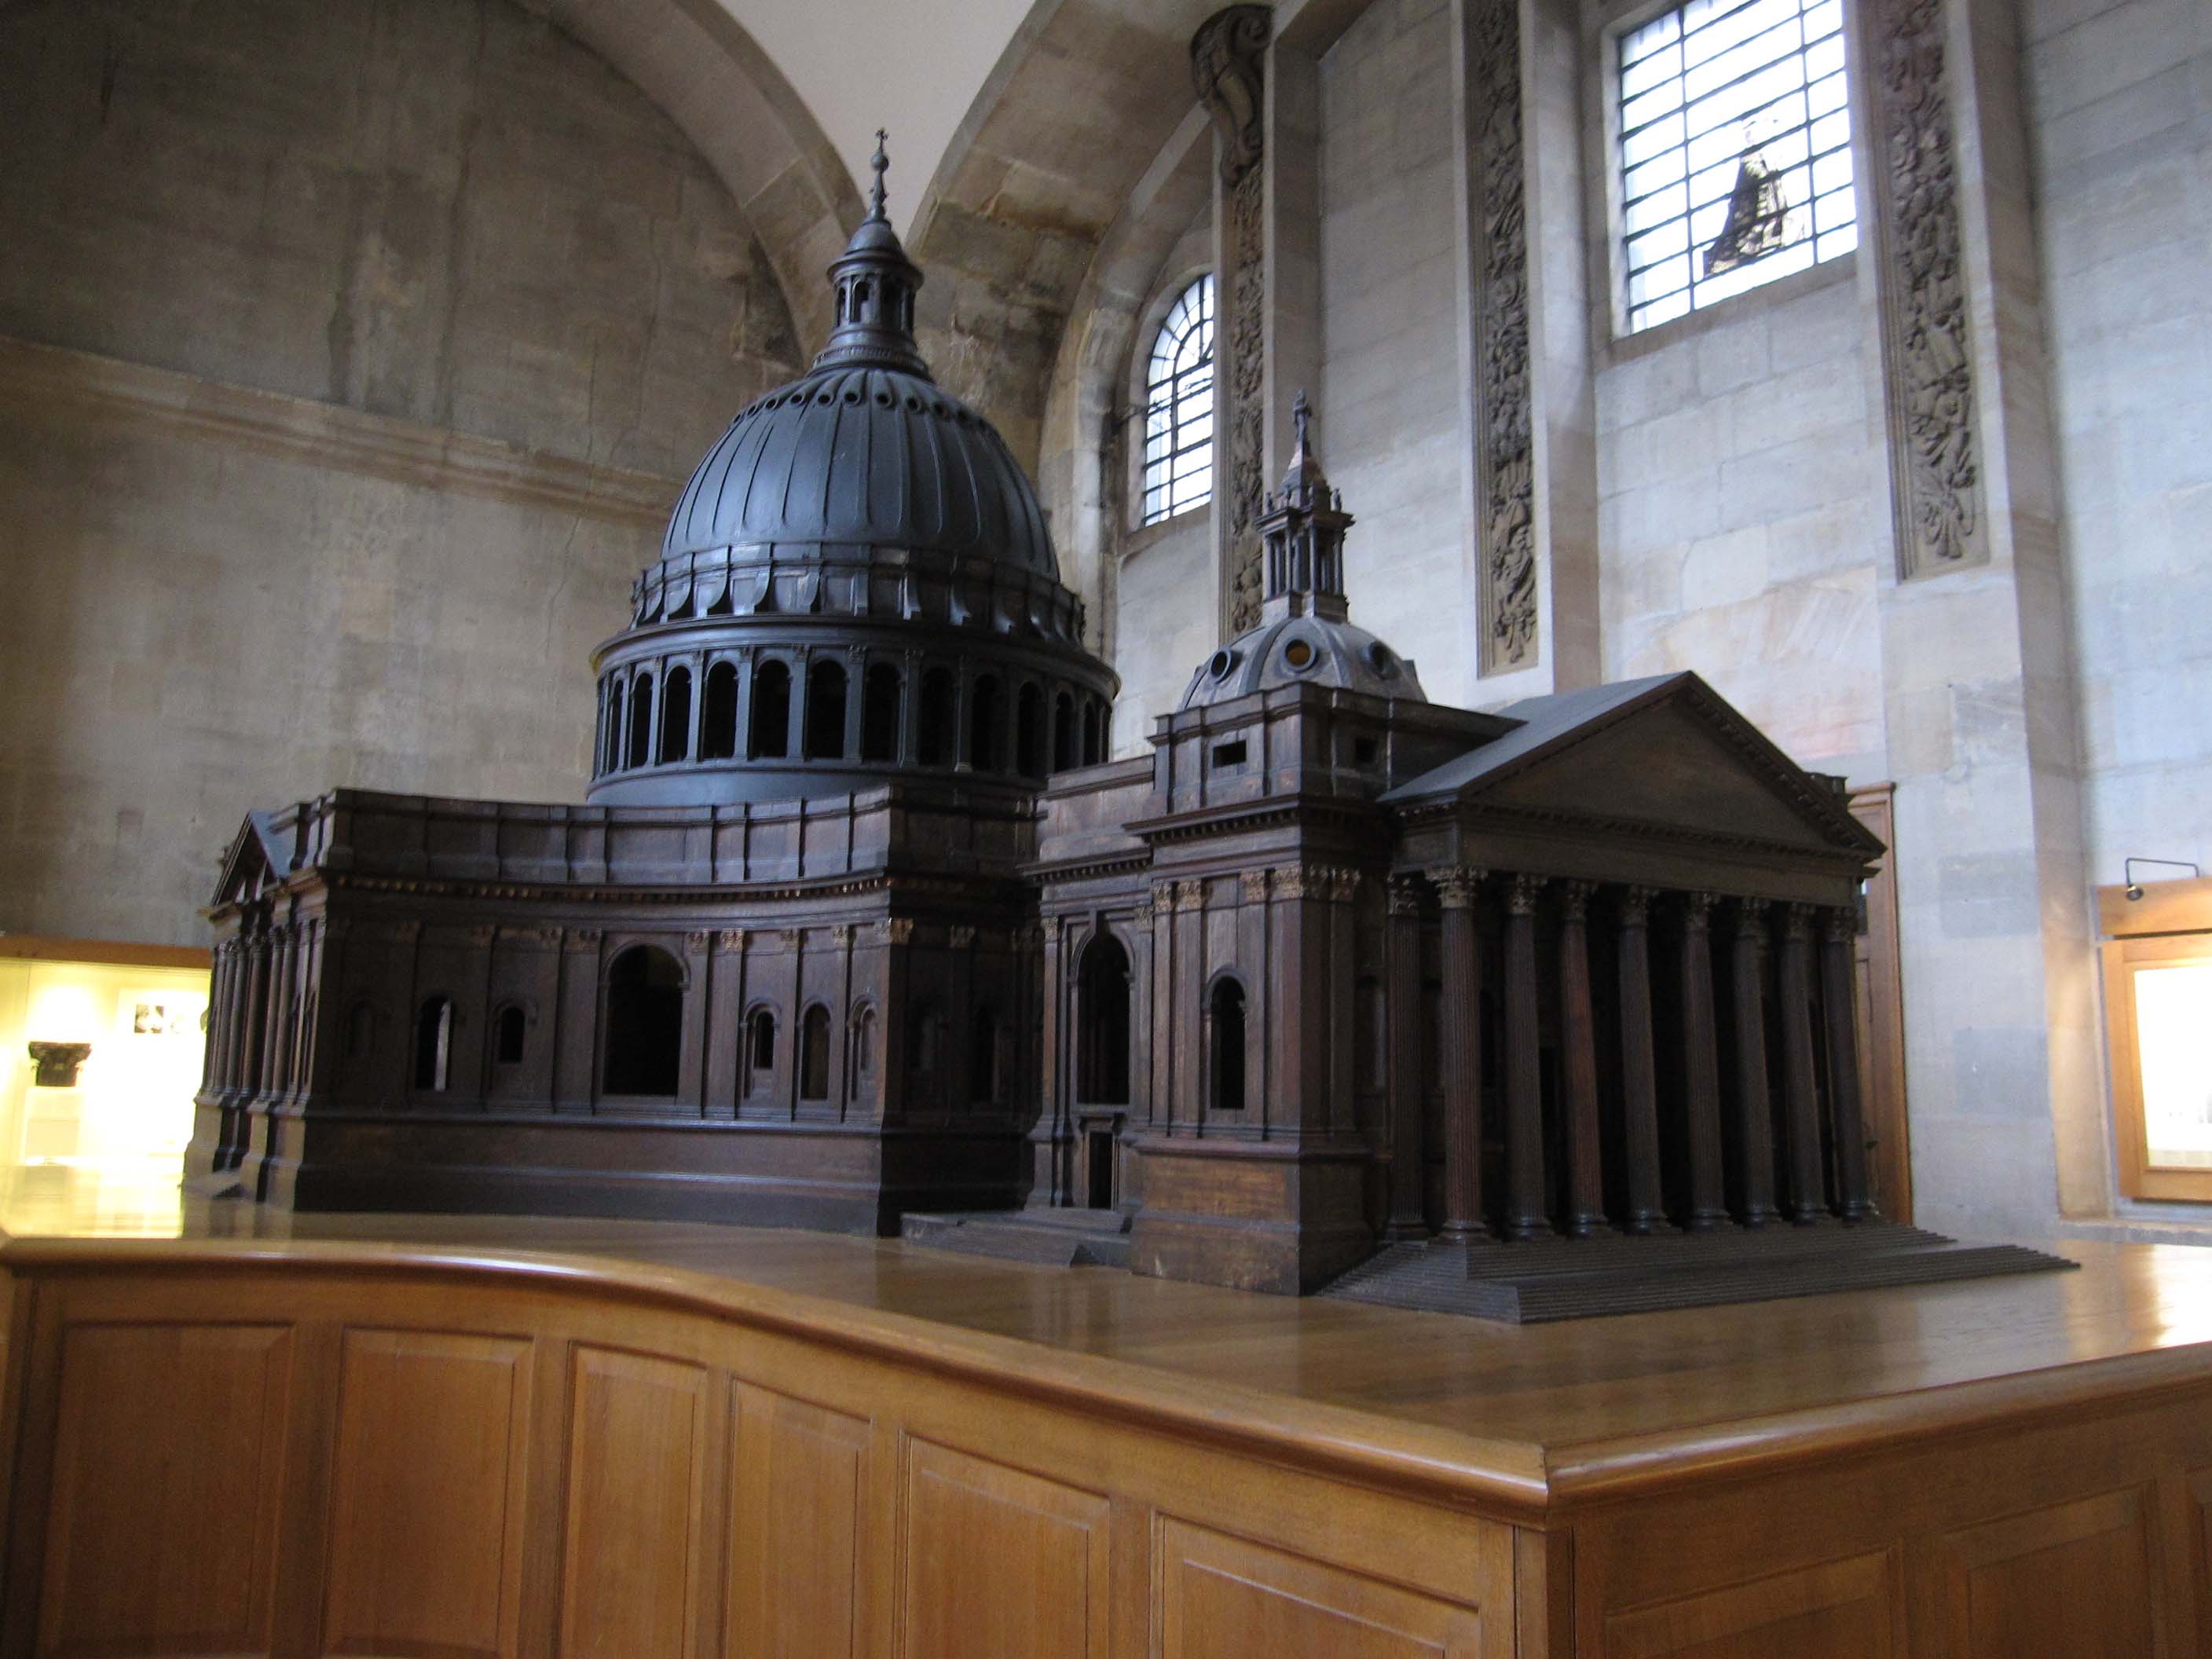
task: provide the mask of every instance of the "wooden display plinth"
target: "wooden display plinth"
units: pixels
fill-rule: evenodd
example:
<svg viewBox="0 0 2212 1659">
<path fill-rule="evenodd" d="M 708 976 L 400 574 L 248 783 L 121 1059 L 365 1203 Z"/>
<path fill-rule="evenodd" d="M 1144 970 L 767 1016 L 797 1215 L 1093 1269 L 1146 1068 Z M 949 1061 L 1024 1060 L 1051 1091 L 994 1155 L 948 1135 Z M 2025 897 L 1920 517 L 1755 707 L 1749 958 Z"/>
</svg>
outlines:
<svg viewBox="0 0 2212 1659">
<path fill-rule="evenodd" d="M 0 1655 L 867 1656 L 869 1659 L 1506 1659 L 1912 1656 L 2177 1658 L 2212 1646 L 2212 1252 L 2078 1246 L 2084 1270 L 1534 1328 L 957 1256 L 893 1241 L 577 1218 L 291 1217 L 219 1205 L 195 1212 L 199 1231 L 276 1228 L 289 1237 L 15 1238 L 0 1248 L 9 1316 L 1 1479 L 9 1497 Z"/>
</svg>

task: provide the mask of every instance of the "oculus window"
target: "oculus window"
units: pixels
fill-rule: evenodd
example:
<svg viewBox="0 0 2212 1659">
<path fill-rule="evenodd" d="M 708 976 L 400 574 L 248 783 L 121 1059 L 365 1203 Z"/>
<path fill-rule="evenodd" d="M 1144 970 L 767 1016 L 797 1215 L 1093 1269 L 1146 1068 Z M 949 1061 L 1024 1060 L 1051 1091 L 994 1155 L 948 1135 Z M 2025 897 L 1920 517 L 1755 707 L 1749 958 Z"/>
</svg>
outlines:
<svg viewBox="0 0 2212 1659">
<path fill-rule="evenodd" d="M 1857 240 L 1841 0 L 1692 0 L 1619 37 L 1619 160 L 1627 329 L 1642 330 L 1852 250 Z"/>
<path fill-rule="evenodd" d="M 1143 465 L 1141 523 L 1151 524 L 1206 503 L 1211 497 L 1213 467 L 1214 406 L 1213 390 L 1214 280 L 1211 273 L 1189 284 L 1169 310 L 1155 337 L 1147 367 Z"/>
</svg>

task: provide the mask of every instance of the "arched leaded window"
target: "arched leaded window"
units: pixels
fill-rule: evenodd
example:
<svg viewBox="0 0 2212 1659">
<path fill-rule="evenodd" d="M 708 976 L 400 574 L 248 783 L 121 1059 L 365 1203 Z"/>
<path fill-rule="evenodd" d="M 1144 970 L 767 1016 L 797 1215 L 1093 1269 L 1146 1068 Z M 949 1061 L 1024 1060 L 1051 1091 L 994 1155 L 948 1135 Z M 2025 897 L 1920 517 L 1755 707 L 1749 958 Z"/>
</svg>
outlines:
<svg viewBox="0 0 2212 1659">
<path fill-rule="evenodd" d="M 1202 504 L 1211 498 L 1213 467 L 1214 279 L 1210 273 L 1193 283 L 1170 308 L 1154 339 L 1147 368 L 1141 520 L 1147 525 Z"/>
</svg>

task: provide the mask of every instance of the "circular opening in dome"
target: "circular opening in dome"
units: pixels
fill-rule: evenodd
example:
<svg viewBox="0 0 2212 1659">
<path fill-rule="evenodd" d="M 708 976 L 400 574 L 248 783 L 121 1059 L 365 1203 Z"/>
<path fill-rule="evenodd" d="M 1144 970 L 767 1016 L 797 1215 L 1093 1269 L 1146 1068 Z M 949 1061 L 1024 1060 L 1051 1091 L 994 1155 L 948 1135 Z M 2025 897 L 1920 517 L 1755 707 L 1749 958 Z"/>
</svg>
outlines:
<svg viewBox="0 0 2212 1659">
<path fill-rule="evenodd" d="M 949 413 L 946 406 L 943 402 L 939 401 L 933 404 L 933 413 L 941 418 Z"/>
<path fill-rule="evenodd" d="M 1379 675 L 1385 678 L 1395 678 L 1399 671 L 1398 661 L 1387 646 L 1376 641 L 1368 647 L 1366 654 L 1370 664 Z"/>
<path fill-rule="evenodd" d="M 905 405 L 909 411 L 919 412 L 921 407 L 921 400 L 916 397 L 910 394 L 905 399 Z"/>
<path fill-rule="evenodd" d="M 894 403 L 891 396 L 886 392 L 878 391 L 874 394 L 875 400 L 879 406 L 889 407 Z"/>
<path fill-rule="evenodd" d="M 825 389 L 818 394 L 817 400 L 820 405 L 829 405 L 833 400 L 833 394 Z"/>
<path fill-rule="evenodd" d="M 857 405 L 860 401 L 860 394 L 857 390 L 848 389 L 842 395 L 844 402 L 849 405 Z"/>
<path fill-rule="evenodd" d="M 1233 669 L 1237 659 L 1237 653 L 1226 648 L 1218 650 L 1209 660 L 1208 670 L 1211 678 L 1217 682 L 1225 679 Z"/>
<path fill-rule="evenodd" d="M 1293 672 L 1304 672 L 1312 666 L 1316 659 L 1316 653 L 1312 645 L 1305 639 L 1293 639 L 1284 647 L 1284 660 Z"/>
</svg>

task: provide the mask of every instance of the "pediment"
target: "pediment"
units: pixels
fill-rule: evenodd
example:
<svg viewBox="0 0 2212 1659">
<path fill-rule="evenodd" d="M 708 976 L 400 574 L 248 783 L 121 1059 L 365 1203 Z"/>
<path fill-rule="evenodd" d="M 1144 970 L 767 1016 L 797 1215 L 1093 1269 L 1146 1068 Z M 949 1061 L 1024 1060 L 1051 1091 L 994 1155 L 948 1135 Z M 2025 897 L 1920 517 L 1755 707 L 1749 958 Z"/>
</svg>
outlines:
<svg viewBox="0 0 2212 1659">
<path fill-rule="evenodd" d="M 1505 764 L 1469 778 L 1459 794 L 1463 804 L 1548 818 L 1649 826 L 1666 832 L 1813 851 L 1877 855 L 1881 847 L 1819 780 L 1796 765 L 1694 676 L 1683 675 L 1587 720 L 1570 724 Z"/>
<path fill-rule="evenodd" d="M 252 902 L 276 880 L 275 866 L 258 814 L 249 814 L 226 849 L 217 888 L 210 906 L 211 909 Z"/>
</svg>

